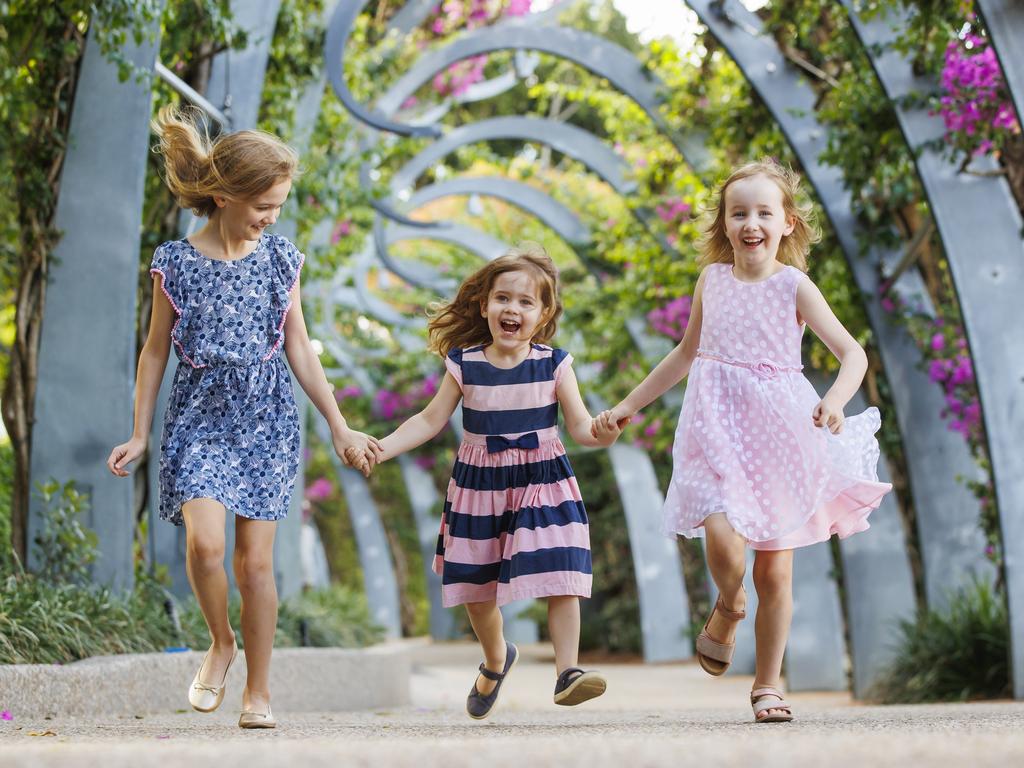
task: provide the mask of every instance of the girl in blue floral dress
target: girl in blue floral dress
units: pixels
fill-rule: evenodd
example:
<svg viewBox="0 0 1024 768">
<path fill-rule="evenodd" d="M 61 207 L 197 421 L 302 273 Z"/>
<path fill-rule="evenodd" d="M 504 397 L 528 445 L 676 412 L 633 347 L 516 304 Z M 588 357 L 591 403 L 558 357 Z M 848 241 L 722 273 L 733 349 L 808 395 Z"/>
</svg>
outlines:
<svg viewBox="0 0 1024 768">
<path fill-rule="evenodd" d="M 128 476 L 126 466 L 145 452 L 158 392 L 172 345 L 179 360 L 164 421 L 160 461 L 159 518 L 186 527 L 188 576 L 211 633 L 212 645 L 190 686 L 189 701 L 196 710 L 212 713 L 223 701 L 226 676 L 236 654 L 235 636 L 228 619 L 228 585 L 224 564 L 226 512 L 231 511 L 236 522 L 233 567 L 243 604 L 241 624 L 246 653 L 247 679 L 239 725 L 244 728 L 268 728 L 277 725 L 270 708 L 269 667 L 277 616 L 277 597 L 272 564 L 275 522 L 286 516 L 299 464 L 299 422 L 288 367 L 330 426 L 335 450 L 344 462 L 368 474 L 380 450 L 375 440 L 348 428 L 307 334 L 300 304 L 299 275 L 305 258 L 287 238 L 264 231 L 275 222 L 298 170 L 296 153 L 275 137 L 258 131 L 241 131 L 209 140 L 190 118 L 167 107 L 154 122 L 164 156 L 167 183 L 180 205 L 209 220 L 195 235 L 157 247 L 150 271 L 154 278 L 152 317 L 137 374 L 133 438 L 113 449 L 107 465 L 116 476 Z"/>
</svg>

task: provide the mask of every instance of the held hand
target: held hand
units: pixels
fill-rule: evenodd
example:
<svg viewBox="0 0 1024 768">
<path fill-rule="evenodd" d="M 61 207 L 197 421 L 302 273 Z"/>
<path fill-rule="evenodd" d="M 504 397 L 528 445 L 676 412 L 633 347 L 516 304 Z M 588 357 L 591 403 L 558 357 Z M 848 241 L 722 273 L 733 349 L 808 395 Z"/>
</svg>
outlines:
<svg viewBox="0 0 1024 768">
<path fill-rule="evenodd" d="M 354 467 L 368 478 L 381 453 L 381 449 L 378 440 L 362 433 L 350 430 L 333 436 L 332 441 L 336 453 L 346 466 Z"/>
<path fill-rule="evenodd" d="M 596 417 L 592 419 L 591 426 L 591 434 L 598 442 L 601 446 L 606 447 L 614 443 L 621 433 L 621 429 L 613 418 L 610 411 L 604 411 Z"/>
<path fill-rule="evenodd" d="M 842 408 L 838 407 L 827 394 L 815 407 L 812 413 L 812 418 L 813 422 L 816 427 L 827 427 L 832 434 L 839 434 L 842 430 L 845 418 L 843 413 Z"/>
<path fill-rule="evenodd" d="M 132 437 L 129 441 L 115 447 L 108 458 L 106 464 L 111 473 L 119 477 L 127 477 L 130 473 L 124 467 L 141 456 L 146 451 L 146 441 Z"/>
</svg>

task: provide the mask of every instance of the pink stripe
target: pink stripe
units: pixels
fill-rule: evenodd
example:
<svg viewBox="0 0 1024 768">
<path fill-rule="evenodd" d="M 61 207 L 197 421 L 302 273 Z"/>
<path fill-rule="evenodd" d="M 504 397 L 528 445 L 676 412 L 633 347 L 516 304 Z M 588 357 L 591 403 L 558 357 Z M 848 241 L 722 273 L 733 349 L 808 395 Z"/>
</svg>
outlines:
<svg viewBox="0 0 1024 768">
<path fill-rule="evenodd" d="M 183 314 L 167 290 L 165 285 L 166 281 L 166 276 L 164 272 L 158 268 L 150 268 L 150 274 L 156 273 L 161 276 L 160 286 L 161 290 L 171 305 L 177 315 L 177 319 L 171 331 L 171 337 L 172 341 L 178 349 L 183 359 L 192 367 L 196 369 L 207 367 L 204 365 L 197 365 L 186 353 L 181 343 L 175 336 L 175 332 L 182 319 Z"/>
<path fill-rule="evenodd" d="M 574 547 L 584 549 L 590 549 L 588 526 L 582 523 L 573 522 L 561 526 L 553 525 L 541 528 L 531 529 L 519 529 L 514 532 L 513 541 L 509 548 L 516 553 L 531 552 L 539 550 L 561 547 Z M 463 541 L 459 539 L 452 539 L 452 543 Z"/>
<path fill-rule="evenodd" d="M 573 595 L 590 598 L 593 578 L 591 574 L 586 574 L 574 571 L 560 571 L 519 576 L 511 579 L 509 585 L 499 585 L 498 594 L 498 603 L 503 604 L 519 599 Z"/>
<path fill-rule="evenodd" d="M 482 491 L 460 488 L 454 485 L 454 480 L 449 483 L 447 498 L 456 513 L 482 516 L 487 515 L 502 515 L 506 510 L 528 506 L 557 506 L 566 501 L 582 501 L 578 486 L 573 477 L 554 483 L 527 487 L 531 492 L 527 498 L 525 488 L 508 491 Z"/>
<path fill-rule="evenodd" d="M 283 331 L 286 319 L 293 303 L 290 298 L 292 292 L 298 282 L 301 271 L 304 264 L 305 254 L 299 252 L 300 259 L 294 280 L 288 290 L 289 301 L 284 310 L 282 316 L 280 323 L 277 329 L 278 333 L 277 340 L 269 352 L 263 359 L 265 361 L 270 359 L 275 353 L 283 340 Z"/>
<path fill-rule="evenodd" d="M 511 559 L 514 554 L 561 547 L 590 548 L 588 526 L 581 523 L 571 523 L 561 526 L 554 525 L 536 529 L 520 529 L 516 531 L 511 542 L 506 534 L 499 539 L 486 539 L 482 540 L 445 537 L 445 559 L 449 562 L 477 565 L 484 565 L 497 562 L 502 559 Z"/>
<path fill-rule="evenodd" d="M 466 385 L 463 389 L 465 399 L 468 406 L 477 410 L 521 410 L 546 406 L 556 402 L 554 382 L 550 380 L 500 386 Z"/>
<path fill-rule="evenodd" d="M 551 357 L 553 353 L 552 347 L 541 346 L 539 349 L 531 347 L 530 351 L 525 359 L 543 359 Z M 462 360 L 466 361 L 475 362 L 489 362 L 486 357 L 482 348 L 469 352 L 464 352 Z"/>
<path fill-rule="evenodd" d="M 486 539 L 482 540 L 455 538 L 446 537 L 444 548 L 445 549 L 444 560 L 448 562 L 475 565 L 484 565 L 497 562 L 502 559 L 502 541 L 497 539 Z M 504 535 L 502 539 L 509 538 Z"/>
</svg>

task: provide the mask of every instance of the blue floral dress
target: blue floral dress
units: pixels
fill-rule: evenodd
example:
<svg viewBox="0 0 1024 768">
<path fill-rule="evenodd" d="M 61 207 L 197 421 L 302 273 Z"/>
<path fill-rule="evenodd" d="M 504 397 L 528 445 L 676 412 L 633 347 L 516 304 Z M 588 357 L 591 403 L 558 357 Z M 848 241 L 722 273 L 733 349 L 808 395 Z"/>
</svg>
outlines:
<svg viewBox="0 0 1024 768">
<path fill-rule="evenodd" d="M 161 288 L 178 315 L 170 335 L 179 360 L 164 420 L 159 473 L 160 518 L 182 526 L 181 504 L 196 498 L 214 498 L 239 517 L 273 521 L 286 517 L 298 467 L 300 440 L 298 415 L 288 371 L 282 358 L 285 319 L 290 306 L 290 293 L 297 281 L 305 257 L 285 237 L 264 233 L 255 251 L 243 258 L 231 261 L 211 259 L 201 254 L 186 240 L 165 242 L 156 249 L 150 272 L 161 276 Z"/>
</svg>

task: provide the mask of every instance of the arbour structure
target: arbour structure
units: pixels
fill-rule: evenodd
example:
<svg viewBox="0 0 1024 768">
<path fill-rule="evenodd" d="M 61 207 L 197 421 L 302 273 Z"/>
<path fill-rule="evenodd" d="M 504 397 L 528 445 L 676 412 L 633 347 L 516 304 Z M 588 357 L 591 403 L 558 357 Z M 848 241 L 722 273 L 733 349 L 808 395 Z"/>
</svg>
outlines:
<svg viewBox="0 0 1024 768">
<path fill-rule="evenodd" d="M 978 552 L 977 506 L 951 478 L 971 470 L 964 448 L 940 425 L 937 390 L 914 367 L 914 346 L 903 331 L 886 324 L 877 305 L 876 287 L 895 255 L 876 251 L 860 258 L 856 245 L 857 226 L 838 171 L 819 163 L 825 129 L 817 122 L 810 90 L 767 35 L 756 35 L 760 22 L 737 3 L 695 0 L 689 3 L 735 61 L 782 128 L 831 221 L 864 300 L 894 393 L 919 519 L 929 603 L 941 605 L 947 590 L 961 586 L 971 574 L 992 578 Z M 1024 285 L 1020 217 L 1004 181 L 967 179 L 927 148 L 918 157 L 918 170 L 938 225 L 961 302 L 983 404 L 1002 523 L 1013 645 L 1013 693 L 1024 698 L 1024 537 L 1021 530 L 1024 477 L 1010 437 L 1024 432 L 1018 401 L 1024 380 L 1004 345 L 1024 343 L 997 330 L 1013 327 L 1012 301 Z M 327 68 L 334 91 L 354 116 L 370 125 L 367 142 L 386 131 L 436 139 L 393 177 L 392 193 L 412 188 L 424 170 L 459 145 L 501 137 L 560 144 L 623 196 L 632 193 L 621 163 L 601 141 L 572 127 L 535 118 L 501 117 L 447 131 L 435 121 L 413 127 L 396 121 L 398 106 L 433 74 L 466 57 L 496 50 L 539 51 L 571 60 L 600 75 L 635 100 L 693 167 L 703 169 L 707 156 L 698 137 L 681 132 L 661 115 L 656 80 L 627 52 L 592 35 L 558 26 L 552 17 L 508 21 L 461 35 L 419 58 L 371 109 L 355 101 L 342 78 L 345 41 L 366 0 L 337 4 L 328 27 Z M 117 312 L 87 312 L 76 302 L 55 300 L 93 260 L 86 249 L 66 247 L 54 268 L 41 345 L 40 378 L 32 480 L 78 480 L 102 513 L 90 521 L 100 534 L 103 558 L 95 573 L 97 580 L 126 587 L 131 581 L 131 541 L 117 532 L 130 529 L 132 504 L 127 484 L 93 471 L 103 449 L 123 438 L 129 414 L 103 416 L 110 391 L 131 383 L 130 358 L 111 368 L 112 382 L 94 377 L 95 355 L 61 345 L 59 329 L 71 323 L 88 338 L 117 340 L 126 351 L 135 343 L 118 317 L 135 315 L 135 282 L 104 284 L 105 303 Z M 862 691 L 888 656 L 883 649 L 893 618 L 908 617 L 913 608 L 906 560 L 892 507 L 879 511 L 876 525 L 889 533 L 856 537 L 842 544 L 856 691 Z M 73 212 L 74 179 L 99 146 L 116 145 L 121 151 L 121 209 L 134 216 L 141 204 L 149 94 L 136 83 L 118 84 L 90 38 L 81 76 L 106 82 L 101 91 L 78 90 L 60 205 Z M 586 230 L 571 213 L 531 187 L 529 193 L 508 180 L 456 179 L 414 191 L 405 205 L 380 200 L 375 236 L 355 264 L 355 303 L 383 321 L 398 320 L 392 309 L 359 287 L 367 269 L 392 264 L 386 245 L 397 238 L 442 237 L 490 257 L 498 244 L 480 247 L 482 233 L 438 221 L 425 226 L 401 214 L 439 196 L 474 194 L 499 196 L 542 219 L 569 244 L 585 242 Z M 230 92 L 234 128 L 254 124 L 278 1 L 232 2 L 234 13 L 254 34 L 246 52 L 221 54 L 214 66 L 214 84 L 235 56 L 236 76 Z M 864 22 L 852 11 L 850 20 L 863 42 L 885 92 L 894 101 L 907 142 L 914 148 L 936 135 L 935 120 L 899 98 L 913 88 L 930 87 L 913 77 L 909 64 L 880 44 L 890 38 L 890 18 Z M 643 611 L 676 611 L 685 622 L 685 595 L 677 565 L 633 541 Z M 1021 102 L 1022 49 L 1009 30 L 1024 23 L 1011 2 L 981 2 L 984 15 L 1006 21 L 992 37 L 1018 106 Z M 64 435 L 69 401 L 93 417 L 88 443 L 69 451 Z M 804 671 L 800 639 L 824 628 L 797 607 L 789 675 L 798 680 Z M 104 253 L 138 253 L 138 225 L 108 228 Z M 411 0 L 391 21 L 403 33 L 421 24 L 434 2 Z M 153 553 L 179 570 L 183 563 L 181 538 L 155 532 Z M 677 658 L 689 651 L 665 638 L 645 633 L 648 658 Z M 80 215 L 61 215 L 67 244 L 88 240 L 91 223 Z M 636 477 L 647 457 L 632 449 L 613 459 L 617 477 Z M 424 265 L 405 264 L 391 270 L 422 286 L 436 277 Z M 805 600 L 829 611 L 839 607 L 827 584 Z M 155 49 L 151 44 L 127 53 L 144 69 L 155 64 Z M 641 572 L 654 562 L 677 569 L 644 586 Z M 302 99 L 307 120 L 316 119 L 322 83 Z M 820 575 L 829 569 L 829 560 L 816 553 L 797 565 Z M 827 684 L 834 671 L 811 672 L 807 688 Z M 507 77 L 478 92 L 484 98 L 515 81 Z M 913 269 L 901 279 L 905 291 L 919 291 Z M 99 91 L 105 114 L 89 111 Z M 404 472 L 411 493 L 418 487 L 415 473 Z M 124 264 L 109 262 L 119 273 L 135 273 Z M 627 507 L 631 529 L 643 523 Z M 676 581 L 675 595 L 657 586 Z M 30 527 L 38 522 L 39 509 L 33 507 Z"/>
</svg>

